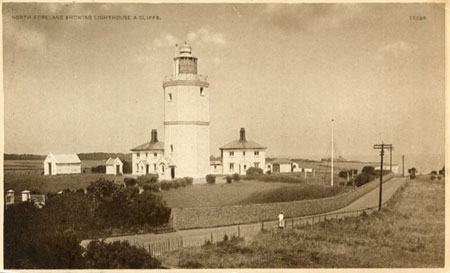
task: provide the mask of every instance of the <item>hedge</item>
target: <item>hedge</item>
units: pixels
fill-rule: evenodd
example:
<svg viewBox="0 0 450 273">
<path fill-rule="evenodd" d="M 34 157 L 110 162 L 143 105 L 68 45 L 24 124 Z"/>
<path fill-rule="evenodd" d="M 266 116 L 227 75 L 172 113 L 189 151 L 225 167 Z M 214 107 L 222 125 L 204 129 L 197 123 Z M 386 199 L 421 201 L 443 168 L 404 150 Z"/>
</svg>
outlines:
<svg viewBox="0 0 450 273">
<path fill-rule="evenodd" d="M 378 186 L 378 179 L 357 188 L 351 192 L 336 196 L 325 198 L 310 200 L 287 202 L 264 204 L 258 204 L 218 207 L 204 207 L 182 208 L 172 208 L 171 213 L 172 224 L 175 229 L 185 229 L 202 228 L 232 225 L 236 224 L 253 223 L 262 221 L 273 220 L 283 210 L 285 217 L 298 217 L 323 213 L 337 210 L 348 205 L 368 192 L 374 189 Z M 390 174 L 385 176 L 385 182 L 391 179 L 394 175 Z"/>
</svg>

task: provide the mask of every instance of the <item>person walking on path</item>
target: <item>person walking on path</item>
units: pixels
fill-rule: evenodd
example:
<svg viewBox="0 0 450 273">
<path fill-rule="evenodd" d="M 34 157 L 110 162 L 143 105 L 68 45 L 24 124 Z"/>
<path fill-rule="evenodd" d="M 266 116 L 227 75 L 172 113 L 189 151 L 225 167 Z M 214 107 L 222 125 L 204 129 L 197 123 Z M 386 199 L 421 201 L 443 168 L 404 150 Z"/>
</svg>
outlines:
<svg viewBox="0 0 450 273">
<path fill-rule="evenodd" d="M 278 229 L 284 229 L 284 216 L 282 211 L 278 216 L 279 223 L 278 227 L 280 228 Z"/>
</svg>

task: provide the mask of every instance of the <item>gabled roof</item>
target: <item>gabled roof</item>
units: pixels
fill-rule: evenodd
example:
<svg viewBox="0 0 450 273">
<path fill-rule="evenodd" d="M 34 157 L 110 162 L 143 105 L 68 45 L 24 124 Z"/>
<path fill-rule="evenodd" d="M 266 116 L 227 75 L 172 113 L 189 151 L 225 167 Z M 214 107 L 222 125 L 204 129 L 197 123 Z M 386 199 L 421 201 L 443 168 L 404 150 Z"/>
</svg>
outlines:
<svg viewBox="0 0 450 273">
<path fill-rule="evenodd" d="M 245 141 L 236 140 L 229 143 L 224 145 L 225 146 L 220 147 L 221 150 L 234 149 L 265 149 L 267 148 L 251 140 Z"/>
<path fill-rule="evenodd" d="M 140 151 L 157 150 L 164 151 L 164 142 L 159 142 L 151 143 L 151 141 L 149 141 L 130 150 L 133 151 Z"/>
<path fill-rule="evenodd" d="M 118 158 L 112 158 L 110 157 L 106 162 L 107 163 L 104 165 L 110 166 L 108 165 L 122 164 L 121 160 Z"/>
<path fill-rule="evenodd" d="M 167 156 L 161 156 L 159 160 L 158 160 L 156 164 L 158 165 L 162 163 L 167 164 L 169 166 L 176 166 L 176 165 L 172 158 L 171 158 Z"/>
<path fill-rule="evenodd" d="M 285 158 L 279 158 L 281 159 L 276 159 L 269 163 L 276 164 L 291 164 L 294 162 L 290 160 Z"/>
<path fill-rule="evenodd" d="M 47 157 L 52 157 L 54 158 L 56 163 L 62 164 L 75 163 L 81 163 L 81 161 L 78 156 L 77 154 L 54 154 L 50 153 Z"/>
</svg>

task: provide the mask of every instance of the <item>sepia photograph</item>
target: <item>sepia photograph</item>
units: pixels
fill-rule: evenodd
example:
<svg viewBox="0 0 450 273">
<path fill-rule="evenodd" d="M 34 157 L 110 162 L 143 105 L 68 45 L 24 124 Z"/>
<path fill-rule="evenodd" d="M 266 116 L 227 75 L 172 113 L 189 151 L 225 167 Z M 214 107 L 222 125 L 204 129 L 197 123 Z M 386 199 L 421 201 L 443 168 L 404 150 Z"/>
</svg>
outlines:
<svg viewBox="0 0 450 273">
<path fill-rule="evenodd" d="M 227 273 L 259 269 L 273 272 L 289 269 L 411 269 L 447 273 L 446 255 L 445 192 L 448 176 L 446 140 L 449 97 L 446 88 L 446 2 L 400 3 L 281 3 L 269 2 L 79 3 L 75 1 L 46 3 L 2 2 L 3 102 L 2 186 L 3 196 L 2 269 L 11 272 L 28 269 L 95 270 L 133 269 L 191 271 L 220 269 Z"/>
</svg>

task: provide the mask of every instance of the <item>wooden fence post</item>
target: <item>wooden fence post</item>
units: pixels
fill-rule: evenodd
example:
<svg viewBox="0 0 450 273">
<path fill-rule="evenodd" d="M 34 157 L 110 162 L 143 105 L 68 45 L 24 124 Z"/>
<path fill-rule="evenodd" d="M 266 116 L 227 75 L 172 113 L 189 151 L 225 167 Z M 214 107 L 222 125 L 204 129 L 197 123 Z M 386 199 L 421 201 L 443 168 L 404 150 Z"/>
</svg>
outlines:
<svg viewBox="0 0 450 273">
<path fill-rule="evenodd" d="M 238 237 L 240 237 L 240 226 L 238 226 Z"/>
<path fill-rule="evenodd" d="M 262 221 L 261 231 L 262 230 L 263 232 L 264 228 L 264 221 Z"/>
</svg>

